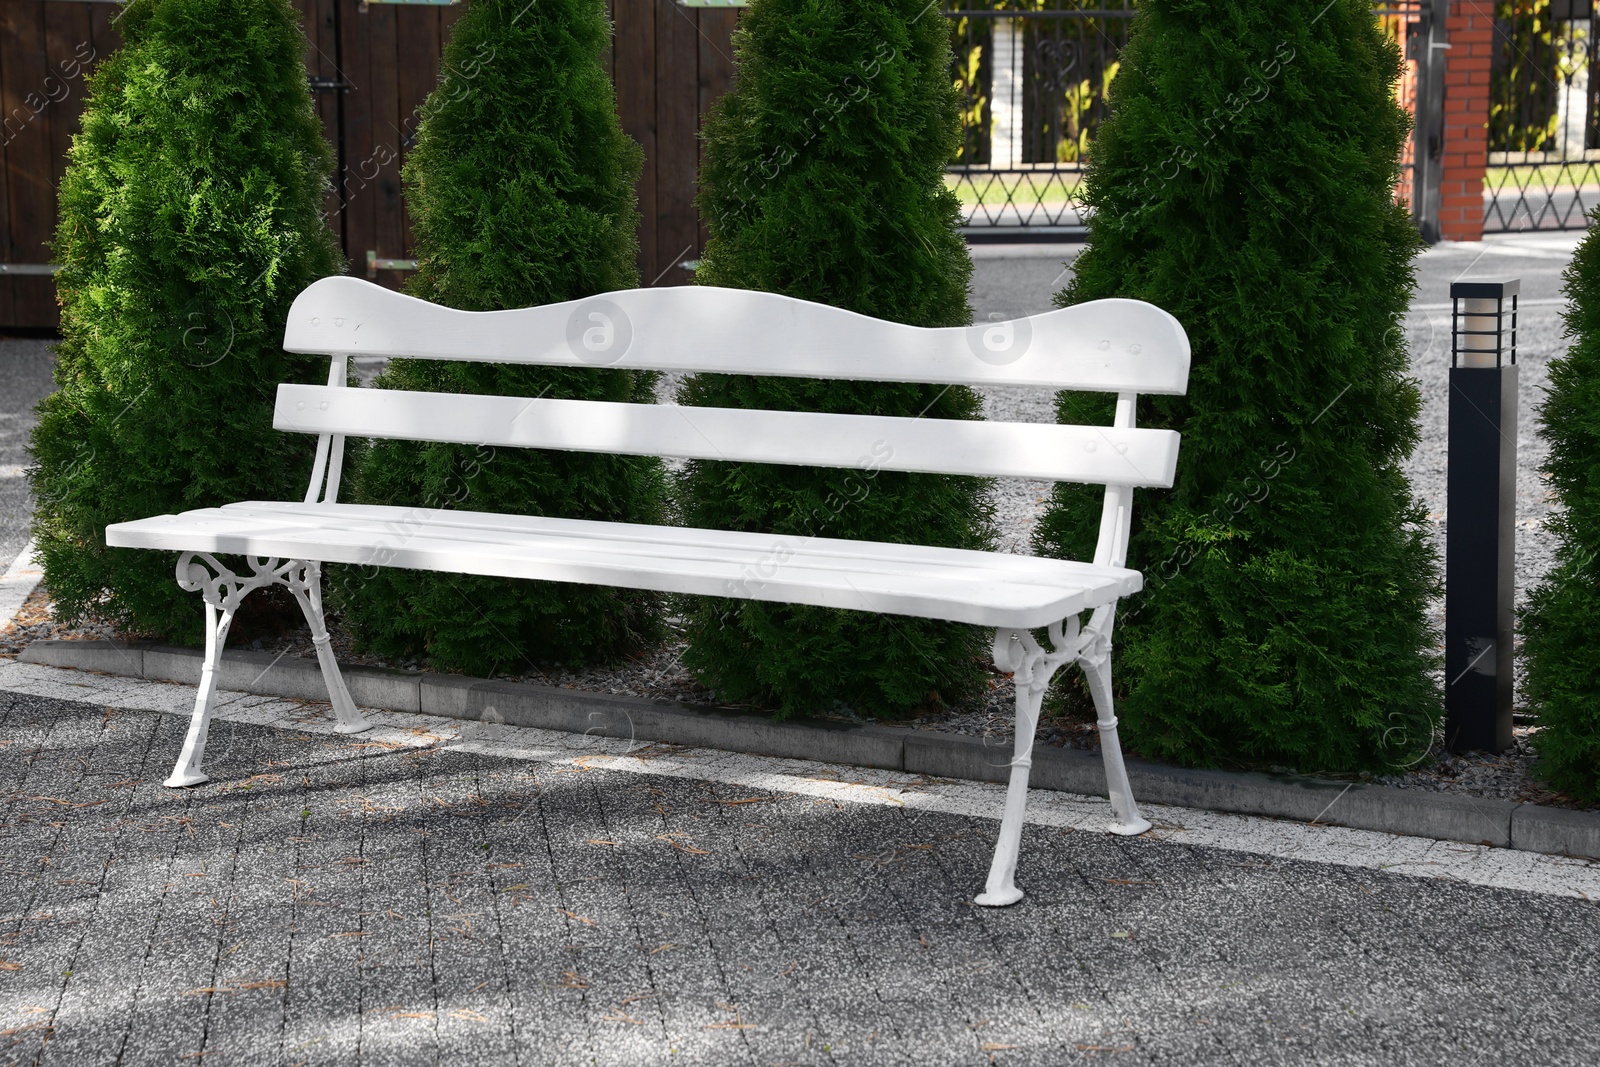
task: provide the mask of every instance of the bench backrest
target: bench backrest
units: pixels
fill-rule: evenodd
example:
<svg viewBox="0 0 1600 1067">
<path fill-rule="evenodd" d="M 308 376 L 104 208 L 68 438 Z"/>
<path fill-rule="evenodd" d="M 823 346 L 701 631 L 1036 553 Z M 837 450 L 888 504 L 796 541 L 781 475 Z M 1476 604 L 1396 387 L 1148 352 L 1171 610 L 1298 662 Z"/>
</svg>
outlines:
<svg viewBox="0 0 1600 1067">
<path fill-rule="evenodd" d="M 428 303 L 351 277 L 330 277 L 311 284 L 291 307 L 284 348 L 333 356 L 328 386 L 284 384 L 279 389 L 273 425 L 282 430 L 321 435 L 309 500 L 336 498 L 345 435 L 753 462 L 1063 480 L 1108 486 L 1097 562 L 1123 565 L 1133 487 L 1171 487 L 1175 471 L 1178 434 L 1134 426 L 1134 400 L 1138 393 L 1181 394 L 1186 389 L 1190 352 L 1184 329 L 1169 314 L 1140 300 L 1104 300 L 1019 319 L 944 329 L 912 327 L 771 293 L 697 286 L 628 290 L 554 305 L 494 312 L 465 312 Z M 1118 394 L 1113 426 L 1076 426 L 747 410 L 344 388 L 345 358 L 353 355 L 942 384 L 1036 386 Z"/>
</svg>

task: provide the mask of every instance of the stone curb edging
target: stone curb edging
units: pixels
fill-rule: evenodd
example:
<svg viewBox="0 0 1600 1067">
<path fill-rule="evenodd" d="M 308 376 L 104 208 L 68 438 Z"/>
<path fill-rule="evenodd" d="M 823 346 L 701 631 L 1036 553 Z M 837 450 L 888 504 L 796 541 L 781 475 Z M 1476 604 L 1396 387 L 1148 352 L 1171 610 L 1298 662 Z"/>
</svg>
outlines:
<svg viewBox="0 0 1600 1067">
<path fill-rule="evenodd" d="M 360 706 L 514 725 L 894 770 L 934 777 L 1003 782 L 1009 773 L 1009 744 L 995 746 L 979 738 L 885 725 L 856 725 L 826 721 L 778 721 L 746 713 L 652 699 L 430 673 L 352 666 L 341 668 L 353 698 Z M 1269 817 L 1579 857 L 1600 857 L 1600 813 L 1500 800 L 1287 775 L 1178 768 L 1132 758 L 1126 762 L 1136 798 L 1150 803 Z M 22 662 L 145 679 L 198 685 L 202 655 L 198 650 L 164 645 L 52 640 L 31 643 L 20 656 Z M 261 695 L 325 701 L 327 695 L 317 663 L 306 658 L 230 649 L 224 653 L 219 680 L 221 688 Z M 1034 749 L 1031 786 L 1092 796 L 1105 796 L 1104 768 L 1097 753 L 1041 745 Z"/>
</svg>

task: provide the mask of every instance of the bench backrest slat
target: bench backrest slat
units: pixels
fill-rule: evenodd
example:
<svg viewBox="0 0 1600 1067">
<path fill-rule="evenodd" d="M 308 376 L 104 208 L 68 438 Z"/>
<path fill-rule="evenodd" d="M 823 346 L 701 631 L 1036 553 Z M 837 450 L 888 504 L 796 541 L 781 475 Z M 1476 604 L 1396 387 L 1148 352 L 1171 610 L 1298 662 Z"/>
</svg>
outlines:
<svg viewBox="0 0 1600 1067">
<path fill-rule="evenodd" d="M 799 465 L 1074 481 L 1079 483 L 1171 487 L 1180 437 L 1166 430 L 731 409 L 470 395 L 285 384 L 280 385 L 273 424 L 280 430 L 305 433 Z"/>
<path fill-rule="evenodd" d="M 698 286 L 629 290 L 553 305 L 492 312 L 465 312 L 436 305 L 342 275 L 316 281 L 298 296 L 291 309 L 283 347 L 292 352 L 422 358 L 577 367 L 598 366 L 678 372 L 714 372 L 856 380 L 981 385 L 1026 385 L 1108 392 L 1182 394 L 1186 389 L 1190 352 L 1184 329 L 1167 312 L 1139 300 L 1102 300 L 1006 322 L 942 329 L 915 328 L 772 293 Z"/>
</svg>

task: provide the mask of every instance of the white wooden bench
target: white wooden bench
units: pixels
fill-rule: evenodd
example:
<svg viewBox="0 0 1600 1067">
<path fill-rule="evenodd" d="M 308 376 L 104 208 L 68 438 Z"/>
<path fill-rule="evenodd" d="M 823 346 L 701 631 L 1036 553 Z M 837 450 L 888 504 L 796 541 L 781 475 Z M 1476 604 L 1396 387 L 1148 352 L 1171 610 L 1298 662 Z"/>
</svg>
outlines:
<svg viewBox="0 0 1600 1067">
<path fill-rule="evenodd" d="M 1131 795 L 1117 736 L 1109 669 L 1116 602 L 1142 588 L 1142 576 L 1124 566 L 1134 487 L 1171 487 L 1178 451 L 1176 432 L 1134 427 L 1136 393 L 1182 394 L 1190 364 L 1186 334 L 1170 315 L 1141 301 L 1105 300 L 1015 321 L 945 329 L 914 328 L 773 294 L 706 287 L 641 289 L 545 307 L 478 313 L 446 309 L 345 276 L 314 282 L 292 304 L 284 348 L 332 356 L 327 386 L 281 384 L 273 417 L 276 429 L 319 436 L 311 482 L 303 502 L 246 502 L 109 526 L 107 545 L 179 552 L 177 581 L 205 598 L 208 642 L 196 708 L 170 787 L 206 782 L 201 766 L 222 646 L 240 600 L 253 589 L 278 582 L 292 590 L 308 619 L 340 731 L 365 730 L 332 655 L 321 609 L 321 564 L 380 565 L 807 604 L 954 621 L 995 628 L 994 661 L 1016 681 L 1016 741 L 999 840 L 981 905 L 1006 905 L 1022 898 L 1014 882 L 1035 729 L 1044 692 L 1055 670 L 1074 661 L 1084 669 L 1096 704 L 1115 833 L 1130 835 L 1149 829 Z M 1095 559 L 1079 562 L 932 547 L 336 502 L 346 436 L 721 460 L 1075 481 L 1107 486 Z M 352 355 L 969 385 L 1021 385 L 1117 393 L 1113 426 L 1023 424 L 424 393 L 346 387 L 345 368 Z M 253 573 L 239 577 L 214 558 L 223 553 L 247 557 Z M 1048 650 L 1030 631 L 1047 629 Z"/>
</svg>

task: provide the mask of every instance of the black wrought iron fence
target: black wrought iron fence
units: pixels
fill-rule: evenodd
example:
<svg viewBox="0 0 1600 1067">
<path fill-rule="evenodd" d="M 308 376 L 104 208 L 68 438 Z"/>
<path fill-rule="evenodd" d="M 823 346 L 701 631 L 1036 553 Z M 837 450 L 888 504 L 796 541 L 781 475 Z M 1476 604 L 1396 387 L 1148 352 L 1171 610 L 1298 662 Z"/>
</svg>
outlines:
<svg viewBox="0 0 1600 1067">
<path fill-rule="evenodd" d="M 1485 190 L 1485 232 L 1504 232 L 1585 228 L 1589 213 L 1600 203 L 1600 79 L 1591 78 L 1590 58 L 1600 29 L 1593 0 L 1497 0 L 1495 49 L 1491 62 L 1491 98 Z"/>
<path fill-rule="evenodd" d="M 969 237 L 1057 236 L 1082 230 L 1083 210 L 1080 195 L 1083 157 L 1108 109 L 1108 95 L 1135 10 L 1134 0 L 957 0 L 947 7 L 956 66 L 955 77 L 963 97 L 963 144 L 947 179 L 963 203 Z"/>
<path fill-rule="evenodd" d="M 962 94 L 963 142 L 946 179 L 962 201 L 968 239 L 1050 239 L 1082 233 L 1085 221 L 1082 199 L 1083 160 L 1109 110 L 1109 95 L 1136 10 L 1135 0 L 951 0 L 945 8 L 952 37 L 956 83 Z M 1378 0 L 1373 13 L 1406 51 L 1408 67 L 1396 94 L 1404 106 L 1415 107 L 1428 92 L 1422 70 L 1430 58 L 1437 59 L 1431 26 L 1440 0 Z M 1416 204 L 1426 195 L 1409 147 L 1401 196 Z M 1437 169 L 1437 144 L 1424 165 Z M 1423 130 L 1424 143 L 1438 131 Z M 1437 176 L 1430 189 L 1437 200 Z M 1437 98 L 1443 82 L 1431 91 Z"/>
</svg>

